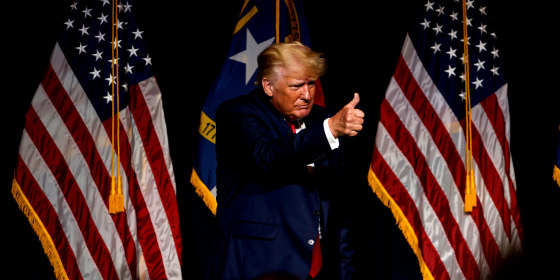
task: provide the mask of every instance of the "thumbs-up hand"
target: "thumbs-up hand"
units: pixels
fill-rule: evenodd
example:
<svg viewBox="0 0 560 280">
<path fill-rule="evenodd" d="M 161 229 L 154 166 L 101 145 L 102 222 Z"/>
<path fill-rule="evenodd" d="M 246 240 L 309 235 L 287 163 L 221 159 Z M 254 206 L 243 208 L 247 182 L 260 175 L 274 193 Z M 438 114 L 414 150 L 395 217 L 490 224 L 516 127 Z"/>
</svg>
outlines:
<svg viewBox="0 0 560 280">
<path fill-rule="evenodd" d="M 353 99 L 344 107 L 346 107 L 354 109 L 358 104 L 360 100 L 359 94 L 358 93 L 354 93 Z"/>
<path fill-rule="evenodd" d="M 360 100 L 359 93 L 354 93 L 353 99 L 338 112 L 334 116 L 330 118 L 328 122 L 331 132 L 336 139 L 340 136 L 356 136 L 360 130 L 361 131 L 363 127 L 365 113 L 362 110 L 355 108 L 358 104 Z"/>
</svg>

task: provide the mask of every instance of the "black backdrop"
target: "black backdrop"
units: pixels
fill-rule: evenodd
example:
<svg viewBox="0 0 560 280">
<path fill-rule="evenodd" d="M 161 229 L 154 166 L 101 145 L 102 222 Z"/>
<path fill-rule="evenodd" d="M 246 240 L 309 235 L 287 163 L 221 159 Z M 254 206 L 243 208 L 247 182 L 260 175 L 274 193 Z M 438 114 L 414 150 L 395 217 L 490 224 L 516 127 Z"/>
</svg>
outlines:
<svg viewBox="0 0 560 280">
<path fill-rule="evenodd" d="M 417 9 L 423 5 L 423 1 L 401 0 L 396 1 L 364 0 L 358 1 L 306 0 L 304 6 L 313 48 L 326 54 L 329 66 L 327 75 L 323 78 L 327 107 L 338 109 L 349 101 L 356 90 L 361 94 L 360 108 L 366 112 L 366 124 L 363 132 L 355 138 L 347 152 L 353 176 L 350 180 L 356 191 L 354 207 L 357 219 L 361 221 L 358 233 L 359 248 L 357 258 L 359 279 L 419 278 L 417 261 L 396 226 L 389 210 L 382 206 L 367 184 L 366 172 L 371 158 L 378 118 L 378 109 L 395 66 L 405 34 Z M 525 230 L 524 255 L 511 259 L 500 275 L 506 278 L 523 275 L 545 275 L 556 270 L 559 263 L 560 190 L 551 179 L 560 120 L 560 97 L 556 84 L 559 74 L 557 14 L 560 3 L 551 1 L 495 1 L 487 1 L 488 13 L 493 17 L 509 89 L 511 124 L 511 148 L 518 186 L 518 198 Z M 184 279 L 200 279 L 199 265 L 206 257 L 212 218 L 188 182 L 196 149 L 197 129 L 201 105 L 226 56 L 234 26 L 243 0 L 189 0 L 159 1 L 137 0 L 133 9 L 147 45 L 162 94 L 171 152 L 176 178 L 183 236 Z M 55 42 L 63 28 L 72 1 L 0 0 L 1 59 L 2 69 L 0 88 L 2 92 L 3 116 L 7 129 L 4 133 L 1 181 L 2 212 L 7 221 L 2 228 L 3 271 L 8 275 L 17 275 L 17 279 L 53 279 L 52 270 L 36 236 L 10 194 L 13 169 L 24 122 L 24 116 L 45 69 Z"/>
</svg>

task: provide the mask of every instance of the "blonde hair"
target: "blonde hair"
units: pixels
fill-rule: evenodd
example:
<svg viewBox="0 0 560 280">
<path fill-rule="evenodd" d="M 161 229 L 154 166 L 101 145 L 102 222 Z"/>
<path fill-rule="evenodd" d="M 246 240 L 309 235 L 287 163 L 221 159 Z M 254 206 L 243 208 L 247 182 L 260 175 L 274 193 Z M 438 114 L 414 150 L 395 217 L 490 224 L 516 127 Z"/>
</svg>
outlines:
<svg viewBox="0 0 560 280">
<path fill-rule="evenodd" d="M 262 51 L 257 58 L 258 64 L 258 70 L 255 84 L 258 86 L 262 86 L 261 82 L 264 77 L 273 77 L 281 67 L 287 68 L 294 60 L 302 63 L 309 74 L 318 77 L 322 76 L 326 69 L 326 60 L 322 54 L 314 51 L 308 47 L 297 41 L 293 42 L 274 44 Z"/>
</svg>

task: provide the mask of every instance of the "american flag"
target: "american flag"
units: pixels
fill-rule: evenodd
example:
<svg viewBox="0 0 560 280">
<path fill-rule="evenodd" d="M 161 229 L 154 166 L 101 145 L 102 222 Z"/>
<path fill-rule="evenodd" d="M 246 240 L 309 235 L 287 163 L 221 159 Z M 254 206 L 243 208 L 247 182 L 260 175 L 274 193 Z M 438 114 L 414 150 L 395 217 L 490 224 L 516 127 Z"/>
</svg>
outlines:
<svg viewBox="0 0 560 280">
<path fill-rule="evenodd" d="M 463 50 L 463 2 L 456 0 L 435 1 L 430 0 L 425 3 L 405 39 L 396 67 L 380 109 L 380 116 L 368 178 L 374 192 L 391 209 L 400 228 L 418 259 L 421 273 L 425 279 L 489 279 L 509 256 L 520 252 L 523 230 L 516 198 L 516 183 L 510 151 L 510 121 L 506 83 L 495 33 L 491 27 L 487 7 L 479 1 L 466 0 L 468 56 L 470 79 L 465 81 Z M 466 127 L 465 82 L 470 85 L 473 166 L 476 186 L 476 207 L 469 213 L 465 213 L 464 204 L 466 177 Z"/>
<path fill-rule="evenodd" d="M 240 95 L 246 94 L 255 88 L 255 83 L 257 68 L 257 56 L 267 47 L 275 43 L 294 41 L 299 41 L 310 47 L 310 40 L 301 0 L 274 1 L 268 0 L 245 0 L 242 7 L 238 22 L 235 26 L 229 51 L 220 73 L 207 96 L 202 109 L 200 120 L 198 146 L 198 154 L 194 161 L 190 180 L 198 194 L 203 200 L 211 212 L 215 215 L 217 207 L 216 199 L 218 188 L 216 184 L 216 163 L 215 140 L 216 130 L 215 115 L 217 108 L 222 102 Z M 315 96 L 315 103 L 324 106 L 324 97 L 320 87 Z"/>
<path fill-rule="evenodd" d="M 69 16 L 62 27 L 64 31 L 54 47 L 46 72 L 36 91 L 27 114 L 12 184 L 12 193 L 40 240 L 58 279 L 181 279 L 182 248 L 174 173 L 169 151 L 166 127 L 162 105 L 162 96 L 152 72 L 152 61 L 144 46 L 143 31 L 135 24 L 130 1 L 93 0 L 71 2 Z M 112 170 L 112 159 L 121 170 L 124 201 L 124 212 L 109 214 L 109 200 L 112 190 L 112 175 L 120 172 Z M 112 132 L 113 98 L 119 105 L 114 134 Z M 114 85 L 119 87 L 119 95 L 112 98 Z M 113 40 L 111 26 L 118 30 L 118 35 Z M 112 65 L 118 62 L 118 74 L 112 71 Z M 118 58 L 113 58 L 113 50 L 118 53 Z"/>
</svg>

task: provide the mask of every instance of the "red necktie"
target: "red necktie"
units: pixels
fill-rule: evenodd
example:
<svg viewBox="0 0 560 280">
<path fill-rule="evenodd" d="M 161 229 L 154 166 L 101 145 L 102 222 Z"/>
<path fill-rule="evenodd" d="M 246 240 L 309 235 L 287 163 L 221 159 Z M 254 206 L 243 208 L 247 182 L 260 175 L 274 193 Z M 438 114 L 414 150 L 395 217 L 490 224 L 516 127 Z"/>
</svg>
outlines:
<svg viewBox="0 0 560 280">
<path fill-rule="evenodd" d="M 319 234 L 318 234 L 315 242 L 313 247 L 311 268 L 309 274 L 312 278 L 315 278 L 322 266 L 322 261 L 321 250 Z"/>
<path fill-rule="evenodd" d="M 296 125 L 292 122 L 288 121 L 287 122 L 291 129 L 294 134 L 296 133 L 295 126 Z"/>
</svg>

